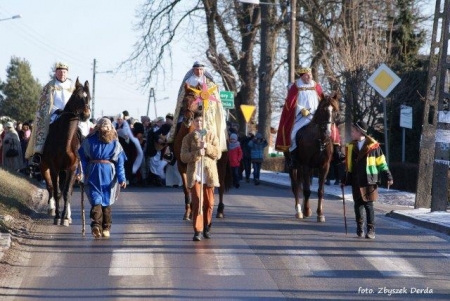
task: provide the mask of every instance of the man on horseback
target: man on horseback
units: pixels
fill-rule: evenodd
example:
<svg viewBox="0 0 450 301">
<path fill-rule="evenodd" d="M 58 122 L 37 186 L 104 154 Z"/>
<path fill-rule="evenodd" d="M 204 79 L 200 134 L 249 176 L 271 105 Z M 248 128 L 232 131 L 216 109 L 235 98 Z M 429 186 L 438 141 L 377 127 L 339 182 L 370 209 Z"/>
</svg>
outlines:
<svg viewBox="0 0 450 301">
<path fill-rule="evenodd" d="M 212 76 L 206 69 L 203 63 L 196 61 L 193 65 L 192 69 L 187 72 L 180 87 L 177 100 L 177 104 L 174 116 L 174 123 L 167 137 L 167 140 L 170 144 L 174 142 L 178 130 L 183 117 L 182 107 L 182 103 L 185 93 L 185 86 L 186 84 L 198 90 L 202 90 L 204 83 L 208 89 L 216 85 Z M 218 89 L 215 89 L 214 96 L 217 101 L 209 100 L 209 108 L 204 112 L 206 113 L 204 122 L 207 129 L 214 130 L 219 140 L 221 151 L 227 151 L 226 136 L 226 124 L 224 110 L 219 96 Z"/>
<path fill-rule="evenodd" d="M 311 68 L 300 68 L 297 72 L 299 77 L 290 88 L 281 114 L 275 148 L 276 150 L 284 152 L 288 155 L 290 168 L 295 168 L 297 164 L 293 155 L 296 151 L 297 146 L 296 135 L 299 130 L 310 123 L 314 114 L 318 107 L 319 103 L 324 97 L 323 91 L 321 85 L 317 82 L 313 80 Z M 333 126 L 332 130 L 333 132 L 332 137 L 337 136 L 339 132 Z M 340 144 L 334 138 L 333 142 Z"/>
<path fill-rule="evenodd" d="M 32 132 L 25 155 L 26 160 L 33 156 L 32 162 L 36 164 L 40 164 L 45 142 L 48 134 L 49 126 L 57 117 L 64 108 L 66 104 L 69 100 L 75 88 L 75 83 L 68 77 L 68 65 L 60 62 L 56 64 L 55 77 L 45 85 L 41 94 Z M 85 136 L 89 133 L 86 132 L 81 134 Z"/>
</svg>

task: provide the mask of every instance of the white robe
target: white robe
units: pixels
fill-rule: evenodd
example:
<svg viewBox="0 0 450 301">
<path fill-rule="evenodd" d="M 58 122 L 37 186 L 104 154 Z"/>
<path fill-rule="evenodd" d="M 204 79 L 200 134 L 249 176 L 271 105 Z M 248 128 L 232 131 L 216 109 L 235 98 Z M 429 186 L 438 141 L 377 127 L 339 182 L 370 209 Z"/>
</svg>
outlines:
<svg viewBox="0 0 450 301">
<path fill-rule="evenodd" d="M 291 134 L 291 145 L 289 149 L 292 152 L 297 146 L 295 137 L 298 130 L 310 123 L 311 120 L 318 107 L 319 103 L 319 97 L 315 89 L 306 90 L 300 91 L 298 93 L 297 99 L 296 116 Z M 316 84 L 313 80 L 308 84 L 304 83 L 301 79 L 297 79 L 295 84 L 296 84 L 298 88 L 314 88 Z M 301 113 L 301 109 L 307 109 L 311 114 L 307 116 L 303 116 Z"/>
</svg>

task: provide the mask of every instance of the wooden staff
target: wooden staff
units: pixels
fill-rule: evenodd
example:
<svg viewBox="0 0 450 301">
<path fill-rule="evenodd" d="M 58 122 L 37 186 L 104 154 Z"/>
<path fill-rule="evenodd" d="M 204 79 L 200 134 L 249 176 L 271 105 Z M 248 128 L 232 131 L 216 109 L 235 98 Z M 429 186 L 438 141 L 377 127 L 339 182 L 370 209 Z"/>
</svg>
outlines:
<svg viewBox="0 0 450 301">
<path fill-rule="evenodd" d="M 344 191 L 344 187 L 345 186 L 341 185 L 342 194 L 343 204 L 343 209 L 344 219 L 345 229 L 346 235 L 348 234 L 347 225 L 346 215 L 345 198 Z"/>
<path fill-rule="evenodd" d="M 85 236 L 85 217 L 84 200 L 84 183 L 80 182 L 81 194 L 81 209 L 82 227 L 82 236 Z"/>
<path fill-rule="evenodd" d="M 78 167 L 77 178 L 79 182 L 81 194 L 81 209 L 82 229 L 82 236 L 85 236 L 85 218 L 84 199 L 84 175 L 82 165 L 80 160 L 78 160 Z"/>
<path fill-rule="evenodd" d="M 204 175 L 204 156 L 202 153 L 201 157 L 200 172 L 201 170 L 200 176 L 201 174 L 201 187 L 200 191 L 199 210 L 199 215 L 203 215 L 203 200 L 204 196 L 203 195 Z M 201 138 L 201 142 L 203 142 L 204 133 L 205 115 L 205 102 L 208 100 L 203 100 L 202 115 L 202 128 L 200 134 Z"/>
</svg>

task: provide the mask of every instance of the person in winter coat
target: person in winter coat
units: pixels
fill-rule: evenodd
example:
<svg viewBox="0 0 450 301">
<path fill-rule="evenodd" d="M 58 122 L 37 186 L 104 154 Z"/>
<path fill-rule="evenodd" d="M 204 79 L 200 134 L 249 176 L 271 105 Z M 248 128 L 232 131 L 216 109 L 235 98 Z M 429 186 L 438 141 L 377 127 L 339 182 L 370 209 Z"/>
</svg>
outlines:
<svg viewBox="0 0 450 301">
<path fill-rule="evenodd" d="M 102 236 L 107 238 L 110 237 L 110 232 L 112 220 L 111 206 L 117 198 L 119 193 L 120 187 L 126 188 L 126 181 L 124 163 L 126 156 L 121 145 L 118 140 L 118 135 L 111 122 L 108 118 L 101 118 L 98 122 L 92 133 L 88 135 L 82 144 L 79 150 L 80 159 L 84 176 L 85 191 L 91 205 L 90 213 L 92 234 L 96 239 Z"/>
<path fill-rule="evenodd" d="M 264 157 L 264 148 L 268 146 L 268 142 L 263 138 L 262 134 L 258 133 L 257 133 L 253 139 L 253 140 L 248 143 L 248 147 L 250 148 L 251 158 L 251 159 L 253 166 L 253 173 L 255 185 L 259 185 L 260 183 L 260 172 L 262 164 Z"/>
<path fill-rule="evenodd" d="M 2 156 L 2 162 L 3 166 L 11 169 L 17 171 L 23 168 L 23 156 L 19 137 L 17 132 L 12 122 L 7 122 L 5 126 L 5 135 L 3 139 Z"/>
<path fill-rule="evenodd" d="M 243 154 L 238 138 L 237 134 L 234 133 L 230 135 L 230 141 L 228 147 L 228 154 L 231 170 L 232 168 L 233 180 L 233 184 L 235 188 L 239 188 L 240 186 L 240 177 L 239 173 L 240 165 L 240 161 L 242 160 Z"/>
<path fill-rule="evenodd" d="M 203 128 L 203 119 L 201 111 L 194 114 L 194 124 L 195 130 L 187 135 L 183 138 L 180 156 L 182 162 L 187 163 L 187 186 L 190 190 L 192 195 L 192 204 L 194 236 L 193 241 L 201 241 L 200 233 L 203 232 L 203 237 L 207 239 L 211 238 L 210 233 L 214 203 L 214 188 L 220 186 L 217 168 L 217 161 L 221 153 L 221 149 L 218 138 L 214 131 L 207 130 Z M 202 215 L 199 214 L 200 200 L 200 196 L 201 188 L 203 191 Z"/>
<path fill-rule="evenodd" d="M 243 167 L 245 175 L 246 182 L 249 183 L 250 181 L 250 177 L 252 164 L 251 157 L 251 150 L 248 146 L 248 143 L 253 140 L 255 136 L 253 133 L 249 133 L 243 140 L 242 145 L 241 143 L 241 148 L 243 152 Z"/>
<path fill-rule="evenodd" d="M 381 182 L 380 173 L 384 173 L 387 177 L 387 183 L 389 188 L 393 183 L 393 178 L 390 172 L 383 153 L 377 141 L 371 137 L 367 135 L 368 126 L 364 121 L 360 121 L 353 124 L 351 131 L 351 136 L 353 141 L 346 145 L 346 173 L 341 183 L 342 188 L 348 183 L 352 186 L 352 191 L 354 203 L 354 208 L 357 226 L 357 237 L 364 237 L 364 232 L 363 228 L 364 222 L 363 210 L 365 210 L 366 216 L 366 239 L 375 239 L 374 203 L 378 198 L 378 186 Z"/>
</svg>

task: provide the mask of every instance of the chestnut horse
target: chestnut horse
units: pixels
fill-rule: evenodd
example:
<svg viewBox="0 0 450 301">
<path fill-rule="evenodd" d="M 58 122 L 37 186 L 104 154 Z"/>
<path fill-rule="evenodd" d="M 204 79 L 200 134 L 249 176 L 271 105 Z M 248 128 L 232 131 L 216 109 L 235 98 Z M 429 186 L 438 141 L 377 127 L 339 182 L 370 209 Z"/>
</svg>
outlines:
<svg viewBox="0 0 450 301">
<path fill-rule="evenodd" d="M 182 178 L 183 186 L 183 190 L 185 197 L 185 211 L 183 219 L 185 220 L 189 220 L 191 215 L 191 203 L 190 190 L 187 186 L 187 177 L 186 173 L 187 169 L 187 164 L 183 163 L 180 158 L 182 140 L 186 135 L 194 130 L 194 114 L 198 109 L 199 105 L 196 100 L 198 96 L 191 90 L 187 87 L 185 87 L 185 94 L 182 103 L 181 115 L 183 113 L 183 120 L 179 126 L 175 137 L 173 146 L 174 152 L 177 162 L 178 169 Z M 219 195 L 219 203 L 216 216 L 218 218 L 224 218 L 224 209 L 223 194 L 231 188 L 232 184 L 231 168 L 228 161 L 228 152 L 223 150 L 221 158 L 217 161 L 217 165 L 220 185 L 218 189 Z"/>
<path fill-rule="evenodd" d="M 323 207 L 324 185 L 328 173 L 333 152 L 333 141 L 331 135 L 338 130 L 335 125 L 335 121 L 339 113 L 339 106 L 338 102 L 339 96 L 337 92 L 330 96 L 326 96 L 320 103 L 310 123 L 298 131 L 296 135 L 297 151 L 294 155 L 294 162 L 297 161 L 296 166 L 290 168 L 289 173 L 291 181 L 291 185 L 295 200 L 296 218 L 310 217 L 312 213 L 309 205 L 311 177 L 312 169 L 317 169 L 319 185 L 318 190 L 317 222 L 325 222 L 325 217 L 323 213 Z M 303 193 L 303 209 L 299 203 L 299 198 L 302 191 Z M 284 154 L 289 161 L 290 152 L 288 152 Z M 303 118 L 312 118 L 308 116 Z"/>
<path fill-rule="evenodd" d="M 50 126 L 44 149 L 40 166 L 41 172 L 46 182 L 46 186 L 49 193 L 49 202 L 50 214 L 54 216 L 54 225 L 60 224 L 65 226 L 69 226 L 70 220 L 70 198 L 72 194 L 73 186 L 76 178 L 75 174 L 79 163 L 78 152 L 81 142 L 81 136 L 78 129 L 79 121 L 86 121 L 90 115 L 90 102 L 91 98 L 89 88 L 89 84 L 86 80 L 85 85 L 81 85 L 77 77 L 74 91 L 61 114 Z M 62 196 L 64 200 L 64 204 L 62 213 L 60 209 L 60 201 Z M 52 202 L 56 202 L 53 210 Z M 64 175 L 64 178 L 59 179 Z"/>
</svg>

